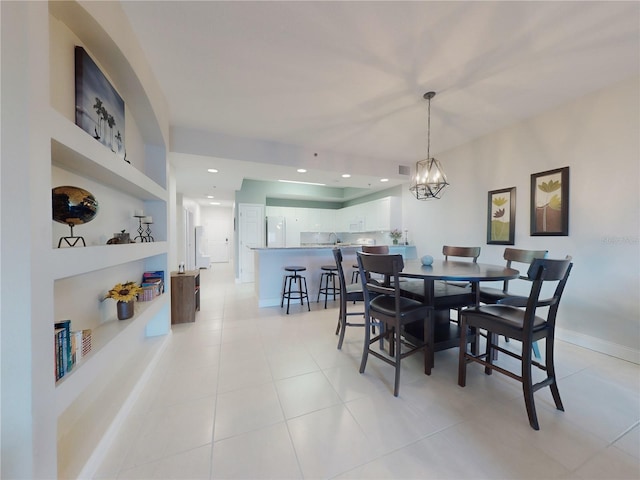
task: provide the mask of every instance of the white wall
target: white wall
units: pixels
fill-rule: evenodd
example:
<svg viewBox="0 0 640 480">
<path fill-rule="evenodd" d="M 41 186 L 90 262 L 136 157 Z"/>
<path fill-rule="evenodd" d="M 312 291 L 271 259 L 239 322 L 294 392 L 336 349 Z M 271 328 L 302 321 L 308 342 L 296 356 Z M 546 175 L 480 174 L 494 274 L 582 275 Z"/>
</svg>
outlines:
<svg viewBox="0 0 640 480">
<path fill-rule="evenodd" d="M 549 249 L 549 257 L 573 256 L 574 266 L 560 309 L 558 320 L 559 338 L 640 363 L 640 297 L 639 266 L 640 198 L 638 193 L 640 148 L 640 79 L 636 77 L 436 156 L 441 160 L 451 185 L 441 200 L 418 202 L 405 187 L 403 194 L 405 227 L 418 248 L 418 255 L 430 254 L 441 256 L 442 244 L 482 245 L 481 262 L 502 263 L 503 245 L 486 245 L 487 191 L 513 186 L 517 188 L 515 248 Z M 566 166 L 570 167 L 569 236 L 551 237 L 533 237 L 529 235 L 530 174 Z"/>
</svg>

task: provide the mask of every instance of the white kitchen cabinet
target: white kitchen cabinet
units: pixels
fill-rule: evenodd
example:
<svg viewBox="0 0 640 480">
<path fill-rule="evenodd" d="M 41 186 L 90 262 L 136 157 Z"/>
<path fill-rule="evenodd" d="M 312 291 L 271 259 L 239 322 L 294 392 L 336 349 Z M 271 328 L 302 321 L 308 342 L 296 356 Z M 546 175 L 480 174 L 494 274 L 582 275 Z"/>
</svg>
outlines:
<svg viewBox="0 0 640 480">
<path fill-rule="evenodd" d="M 337 210 L 331 209 L 309 208 L 307 211 L 306 231 L 313 232 L 337 232 L 338 223 L 336 217 Z"/>
<path fill-rule="evenodd" d="M 402 221 L 400 204 L 400 200 L 396 197 L 386 197 L 374 201 L 365 203 L 366 208 L 365 223 L 365 227 L 367 231 L 386 231 L 398 228 L 402 228 Z"/>
</svg>

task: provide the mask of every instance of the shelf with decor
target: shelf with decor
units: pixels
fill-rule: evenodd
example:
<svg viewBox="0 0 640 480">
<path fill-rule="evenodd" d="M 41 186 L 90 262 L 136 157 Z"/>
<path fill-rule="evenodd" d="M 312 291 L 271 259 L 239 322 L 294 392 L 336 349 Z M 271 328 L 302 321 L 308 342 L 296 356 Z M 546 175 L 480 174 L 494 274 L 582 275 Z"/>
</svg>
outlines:
<svg viewBox="0 0 640 480">
<path fill-rule="evenodd" d="M 49 124 L 53 125 L 51 147 L 53 165 L 97 181 L 105 185 L 143 200 L 166 200 L 167 192 L 164 188 L 135 167 L 121 159 L 53 108 L 50 111 L 51 119 Z"/>
<path fill-rule="evenodd" d="M 133 243 L 122 245 L 89 246 L 80 248 L 70 248 L 52 249 L 50 263 L 54 279 L 69 277 L 86 273 L 116 265 L 128 263 L 166 253 L 168 248 L 167 242 L 150 242 L 148 243 Z"/>
<path fill-rule="evenodd" d="M 163 294 L 148 302 L 135 302 L 134 309 L 134 316 L 126 320 L 111 320 L 91 330 L 91 349 L 88 355 L 84 357 L 64 376 L 56 382 L 56 410 L 59 416 L 96 378 L 102 375 L 104 370 L 127 350 L 143 348 L 147 339 L 146 332 L 149 323 L 164 309 L 168 309 L 169 301 L 169 295 Z"/>
</svg>

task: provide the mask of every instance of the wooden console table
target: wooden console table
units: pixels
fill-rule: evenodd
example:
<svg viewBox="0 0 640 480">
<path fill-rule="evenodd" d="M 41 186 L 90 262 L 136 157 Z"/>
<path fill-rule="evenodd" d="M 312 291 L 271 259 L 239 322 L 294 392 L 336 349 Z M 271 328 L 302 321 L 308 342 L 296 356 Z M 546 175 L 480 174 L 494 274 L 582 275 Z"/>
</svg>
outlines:
<svg viewBox="0 0 640 480">
<path fill-rule="evenodd" d="M 200 310 L 200 270 L 191 270 L 184 273 L 171 272 L 171 323 L 176 324 L 194 322 L 196 311 Z"/>
</svg>

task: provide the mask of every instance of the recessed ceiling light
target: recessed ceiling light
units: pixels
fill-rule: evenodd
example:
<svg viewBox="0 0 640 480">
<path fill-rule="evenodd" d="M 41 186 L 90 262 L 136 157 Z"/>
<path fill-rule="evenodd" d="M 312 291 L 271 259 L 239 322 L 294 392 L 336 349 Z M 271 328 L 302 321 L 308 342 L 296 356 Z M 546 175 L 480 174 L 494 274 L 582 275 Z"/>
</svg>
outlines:
<svg viewBox="0 0 640 480">
<path fill-rule="evenodd" d="M 342 174 L 342 178 L 349 178 L 352 176 L 349 174 Z"/>
<path fill-rule="evenodd" d="M 208 172 L 213 173 L 218 173 L 218 170 L 214 168 L 211 168 L 207 170 Z"/>
<path fill-rule="evenodd" d="M 307 170 L 303 168 L 301 168 L 297 169 L 297 172 L 300 173 L 306 173 L 307 171 Z"/>
<path fill-rule="evenodd" d="M 207 195 L 207 198 L 211 199 L 215 198 L 215 197 L 211 195 Z"/>
<path fill-rule="evenodd" d="M 387 178 L 384 178 L 380 179 L 380 182 L 387 182 L 390 180 Z"/>
<path fill-rule="evenodd" d="M 220 202 L 209 202 L 210 205 L 220 205 Z"/>
<path fill-rule="evenodd" d="M 322 186 L 326 186 L 326 184 L 321 183 L 307 182 L 299 181 L 285 180 L 279 179 L 278 182 L 287 183 L 301 184 L 310 185 Z"/>
</svg>

